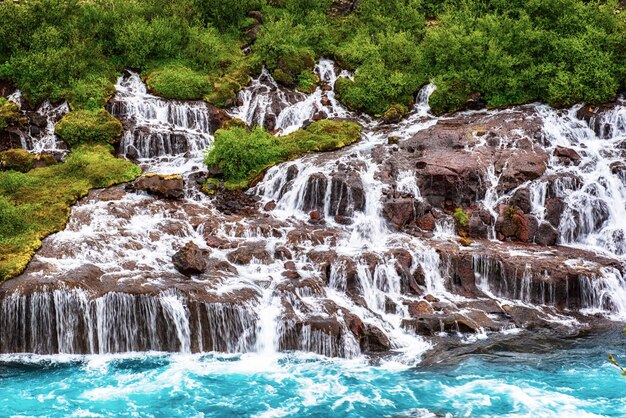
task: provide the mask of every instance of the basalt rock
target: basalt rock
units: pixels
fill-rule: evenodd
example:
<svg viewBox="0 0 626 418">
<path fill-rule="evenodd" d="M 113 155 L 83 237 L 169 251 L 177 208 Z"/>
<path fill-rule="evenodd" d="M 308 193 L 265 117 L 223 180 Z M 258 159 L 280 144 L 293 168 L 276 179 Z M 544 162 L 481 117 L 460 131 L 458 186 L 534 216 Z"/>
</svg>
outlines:
<svg viewBox="0 0 626 418">
<path fill-rule="evenodd" d="M 175 199 L 181 199 L 184 195 L 184 182 L 182 176 L 177 174 L 173 175 L 166 175 L 151 173 L 142 175 L 134 184 L 134 187 L 139 190 L 145 191 L 153 195 L 166 198 Z"/>
<path fill-rule="evenodd" d="M 495 227 L 498 238 L 502 240 L 511 239 L 524 242 L 528 242 L 531 237 L 531 224 L 528 218 L 521 209 L 515 206 L 510 206 L 502 205 L 499 209 L 499 216 L 496 222 Z"/>
<path fill-rule="evenodd" d="M 248 242 L 243 244 L 235 250 L 227 254 L 227 259 L 234 264 L 245 265 L 249 264 L 254 261 L 263 264 L 271 264 L 272 258 L 264 243 L 262 242 Z"/>
<path fill-rule="evenodd" d="M 204 249 L 200 249 L 196 244 L 189 240 L 181 249 L 176 252 L 172 258 L 172 261 L 177 270 L 186 275 L 191 275 L 203 273 L 207 266 L 207 259 L 210 252 Z"/>
<path fill-rule="evenodd" d="M 542 222 L 539 226 L 536 233 L 535 238 L 535 243 L 546 246 L 551 246 L 556 244 L 558 237 L 558 232 L 550 223 L 546 222 Z"/>
<path fill-rule="evenodd" d="M 570 148 L 563 147 L 559 146 L 557 146 L 554 151 L 554 155 L 556 156 L 572 162 L 576 163 L 580 161 L 581 157 L 576 151 Z"/>
</svg>

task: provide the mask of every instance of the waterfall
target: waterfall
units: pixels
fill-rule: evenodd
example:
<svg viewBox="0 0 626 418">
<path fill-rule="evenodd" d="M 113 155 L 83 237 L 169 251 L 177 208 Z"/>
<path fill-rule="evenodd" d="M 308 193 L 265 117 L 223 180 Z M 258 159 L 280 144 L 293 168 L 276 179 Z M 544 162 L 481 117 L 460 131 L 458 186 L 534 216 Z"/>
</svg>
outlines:
<svg viewBox="0 0 626 418">
<path fill-rule="evenodd" d="M 192 164 L 201 164 L 202 153 L 213 140 L 212 112 L 209 106 L 204 101 L 186 102 L 163 99 L 148 93 L 146 85 L 137 73 L 128 72 L 119 78 L 116 87 L 116 94 L 109 104 L 112 115 L 123 121 L 125 126 L 120 148 L 122 153 L 127 157 L 137 159 L 143 164 L 147 164 L 151 170 L 161 172 L 187 172 Z"/>
<path fill-rule="evenodd" d="M 22 110 L 22 114 L 29 116 L 30 125 L 26 128 L 17 130 L 21 140 L 22 148 L 34 153 L 64 153 L 68 150 L 66 144 L 55 135 L 55 125 L 64 115 L 70 111 L 68 103 L 66 101 L 56 105 L 51 104 L 47 99 L 33 112 L 28 113 Z M 17 90 L 6 98 L 22 108 L 22 96 L 20 91 Z"/>
<path fill-rule="evenodd" d="M 541 177 L 505 188 L 507 158 L 481 166 L 475 209 L 483 209 L 486 217 L 498 218 L 498 205 L 507 203 L 518 189 L 529 189 L 530 213 L 540 222 L 554 222 L 552 199 L 561 198 L 564 208 L 559 220 L 559 242 L 577 250 L 560 270 L 541 266 L 541 257 L 559 256 L 562 247 L 521 247 L 497 240 L 495 223 L 489 224 L 488 238 L 460 247 L 450 202 L 430 202 L 422 168 L 411 159 L 431 151 L 418 147 L 404 148 L 418 131 L 465 123 L 454 118 L 508 115 L 509 110 L 471 112 L 439 118 L 431 115 L 428 100 L 436 86 L 423 86 L 406 118 L 392 125 L 346 109 L 336 99 L 333 86 L 339 77 L 352 77 L 329 60 L 321 60 L 314 69 L 321 82 L 311 94 L 280 87 L 266 69 L 239 93 L 239 105 L 228 112 L 251 126 L 260 125 L 282 136 L 321 118 L 349 118 L 362 124 L 362 139 L 355 145 L 333 152 L 309 155 L 271 167 L 259 183 L 240 198 L 254 203 L 223 202 L 224 197 L 193 199 L 191 193 L 179 200 L 158 199 L 118 187 L 93 192 L 74 207 L 66 229 L 47 238 L 24 274 L 0 286 L 0 352 L 95 354 L 141 351 L 253 353 L 272 362 L 280 351 L 303 350 L 323 355 L 351 358 L 367 353 L 392 352 L 410 364 L 432 345 L 423 335 L 454 336 L 461 332 L 472 332 L 477 339 L 514 325 L 510 321 L 480 310 L 487 299 L 497 308 L 507 305 L 551 314 L 600 314 L 615 318 L 626 315 L 626 284 L 619 264 L 625 253 L 626 186 L 618 165 L 624 159 L 619 147 L 626 135 L 626 109 L 621 104 L 588 122 L 578 116 L 579 107 L 561 112 L 539 104 L 522 107 L 529 117 L 540 118 L 541 131 L 522 146 L 545 148 L 549 167 Z M 138 74 L 128 71 L 119 78 L 108 110 L 124 124 L 120 153 L 138 162 L 144 169 L 164 174 L 181 173 L 189 189 L 193 174 L 203 170 L 202 157 L 223 114 L 205 102 L 167 100 L 151 95 Z M 504 156 L 523 147 L 513 138 L 471 134 L 469 139 L 453 145 L 468 155 L 489 147 Z M 177 270 L 171 258 L 190 241 L 203 251 L 206 271 L 188 276 Z M 575 164 L 556 155 L 557 147 L 573 148 L 582 158 Z M 48 106 L 43 113 L 53 120 L 68 110 Z M 591 250 L 604 255 L 573 263 Z M 429 228 L 417 223 L 426 212 L 433 225 Z M 401 222 L 392 221 L 390 211 L 402 218 Z"/>
</svg>

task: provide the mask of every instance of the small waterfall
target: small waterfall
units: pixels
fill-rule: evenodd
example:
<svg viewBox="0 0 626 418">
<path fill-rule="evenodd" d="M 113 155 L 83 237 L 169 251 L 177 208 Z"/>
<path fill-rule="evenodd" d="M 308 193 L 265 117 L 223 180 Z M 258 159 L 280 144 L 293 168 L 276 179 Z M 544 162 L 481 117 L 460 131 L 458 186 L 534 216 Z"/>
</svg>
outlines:
<svg viewBox="0 0 626 418">
<path fill-rule="evenodd" d="M 623 164 L 623 157 L 620 153 L 619 143 L 624 140 L 623 120 L 626 116 L 626 106 L 618 105 L 593 122 L 602 133 L 598 134 L 586 122 L 577 117 L 580 106 L 572 108 L 569 112 L 559 112 L 540 105 L 537 110 L 543 119 L 545 136 L 552 151 L 557 147 L 563 147 L 574 150 L 581 158 L 577 165 L 562 161 L 554 155 L 551 160 L 554 173 L 563 177 L 553 187 L 553 194 L 565 202 L 565 209 L 561 217 L 560 229 L 560 239 L 562 243 L 588 246 L 619 255 L 626 255 L 626 208 L 623 203 L 626 199 L 626 184 L 619 175 L 619 164 Z M 543 194 L 537 203 L 546 200 Z"/>
<path fill-rule="evenodd" d="M 25 295 L 16 293 L 3 297 L 0 301 L 0 353 L 29 352 L 39 354 L 99 354 L 138 351 L 164 351 L 185 353 L 207 351 L 246 352 L 251 349 L 255 338 L 256 314 L 249 306 L 231 306 L 220 303 L 203 303 L 192 301 L 182 294 L 169 290 L 156 295 L 134 295 L 126 293 L 114 292 L 93 299 L 86 291 L 80 290 L 57 289 L 52 291 L 40 291 Z"/>
<path fill-rule="evenodd" d="M 120 147 L 123 154 L 130 158 L 139 159 L 142 163 L 151 165 L 151 169 L 161 172 L 168 171 L 184 172 L 189 168 L 190 160 L 197 165 L 201 163 L 202 152 L 213 141 L 212 111 L 206 103 L 200 101 L 190 102 L 167 100 L 148 94 L 146 86 L 137 73 L 129 72 L 119 78 L 116 87 L 116 94 L 109 105 L 112 115 L 123 121 L 125 128 Z M 167 163 L 159 165 L 159 161 Z"/>
<path fill-rule="evenodd" d="M 283 89 L 279 86 L 266 69 L 263 69 L 261 75 L 257 78 L 252 80 L 250 85 L 239 93 L 239 99 L 241 105 L 231 111 L 232 116 L 244 120 L 249 126 L 258 125 L 272 131 L 276 130 L 279 135 L 284 135 L 294 132 L 302 127 L 304 123 L 316 117 L 325 118 L 338 118 L 348 116 L 348 111 L 336 100 L 333 88 L 338 77 L 346 77 L 346 73 L 336 74 L 335 63 L 329 60 L 323 59 L 316 66 L 314 70 L 321 80 L 329 89 L 323 89 L 318 86 L 312 94 L 307 95 L 300 92 Z"/>
<path fill-rule="evenodd" d="M 22 111 L 22 113 L 29 118 L 30 125 L 26 128 L 17 130 L 22 142 L 22 148 L 34 153 L 65 153 L 67 150 L 67 145 L 55 135 L 55 125 L 64 115 L 70 111 L 69 106 L 66 101 L 54 106 L 47 100 L 38 107 L 36 111 L 32 112 L 28 112 Z M 6 98 L 22 108 L 22 96 L 20 91 L 17 90 Z"/>
</svg>

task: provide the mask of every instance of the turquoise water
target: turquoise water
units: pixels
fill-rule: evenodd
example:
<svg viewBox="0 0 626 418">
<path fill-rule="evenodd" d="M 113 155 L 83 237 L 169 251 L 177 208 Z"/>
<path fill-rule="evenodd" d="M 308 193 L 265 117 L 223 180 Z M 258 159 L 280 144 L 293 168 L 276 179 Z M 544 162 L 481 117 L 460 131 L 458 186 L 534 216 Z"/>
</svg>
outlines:
<svg viewBox="0 0 626 418">
<path fill-rule="evenodd" d="M 169 355 L 156 353 L 115 356 L 74 357 L 64 356 L 0 356 L 0 416 L 124 416 L 189 417 L 193 416 L 258 417 L 290 416 L 305 417 L 447 416 L 577 416 L 626 416 L 626 380 L 605 360 L 608 349 L 618 354 L 626 352 L 621 335 L 616 333 L 608 338 L 585 339 L 554 348 L 549 344 L 528 347 L 525 353 L 517 343 L 476 350 L 473 354 L 453 357 L 448 364 L 410 367 L 382 359 L 374 364 L 365 360 L 332 360 L 306 354 L 286 354 L 273 357 L 209 355 Z"/>
</svg>

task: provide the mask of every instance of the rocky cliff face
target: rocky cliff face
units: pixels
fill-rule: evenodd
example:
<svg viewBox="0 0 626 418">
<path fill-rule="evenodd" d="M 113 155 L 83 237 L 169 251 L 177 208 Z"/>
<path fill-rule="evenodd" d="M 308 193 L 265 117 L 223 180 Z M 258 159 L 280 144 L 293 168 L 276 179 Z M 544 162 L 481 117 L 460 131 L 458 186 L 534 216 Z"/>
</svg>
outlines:
<svg viewBox="0 0 626 418">
<path fill-rule="evenodd" d="M 393 351 L 411 359 L 437 341 L 453 342 L 523 329 L 568 333 L 626 315 L 625 247 L 626 187 L 623 165 L 626 109 L 620 102 L 601 108 L 560 111 L 536 105 L 499 111 L 460 113 L 437 119 L 428 114 L 426 93 L 406 119 L 396 124 L 384 124 L 349 112 L 334 100 L 332 88 L 337 77 L 333 64 L 324 60 L 316 69 L 325 84 L 310 95 L 280 90 L 266 72 L 240 95 L 240 106 L 230 114 L 277 130 L 278 134 L 293 131 L 315 117 L 352 117 L 365 126 L 360 144 L 335 152 L 309 156 L 271 168 L 256 187 L 244 195 L 219 191 L 211 198 L 199 193 L 199 184 L 206 175 L 201 167 L 202 151 L 225 116 L 200 104 L 167 102 L 146 94 L 132 74 L 121 79 L 111 105 L 126 127 L 121 153 L 138 160 L 152 175 L 131 186 L 93 191 L 75 207 L 66 230 L 48 238 L 23 275 L 0 285 L 0 352 L 97 353 L 137 350 L 246 352 L 250 351 L 301 350 L 342 357 Z M 175 177 L 175 193 L 154 193 L 169 187 Z M 460 221 L 451 215 L 461 209 L 468 219 Z"/>
</svg>

